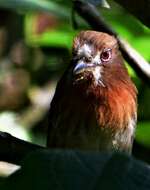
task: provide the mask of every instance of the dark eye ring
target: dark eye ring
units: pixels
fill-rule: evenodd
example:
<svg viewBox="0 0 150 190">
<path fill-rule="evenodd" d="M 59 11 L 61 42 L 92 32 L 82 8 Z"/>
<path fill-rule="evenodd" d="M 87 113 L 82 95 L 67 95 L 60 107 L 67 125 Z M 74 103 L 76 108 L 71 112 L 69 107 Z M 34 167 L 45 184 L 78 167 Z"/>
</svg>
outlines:
<svg viewBox="0 0 150 190">
<path fill-rule="evenodd" d="M 104 50 L 101 54 L 100 57 L 101 61 L 104 61 L 105 62 L 110 60 L 112 55 L 110 54 L 112 54 L 111 49 L 106 49 L 108 50 Z"/>
</svg>

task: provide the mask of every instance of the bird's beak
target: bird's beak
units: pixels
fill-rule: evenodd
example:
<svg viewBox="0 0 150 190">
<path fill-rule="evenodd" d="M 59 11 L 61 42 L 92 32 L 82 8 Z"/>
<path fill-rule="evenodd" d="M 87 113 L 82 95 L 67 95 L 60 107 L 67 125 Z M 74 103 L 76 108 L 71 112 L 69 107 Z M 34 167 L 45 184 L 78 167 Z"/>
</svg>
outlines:
<svg viewBox="0 0 150 190">
<path fill-rule="evenodd" d="M 95 67 L 98 65 L 94 63 L 86 63 L 82 61 L 78 63 L 77 63 L 73 70 L 73 71 L 74 74 L 78 74 L 86 70 L 89 71 L 94 67 Z"/>
<path fill-rule="evenodd" d="M 89 65 L 83 62 L 79 62 L 79 64 L 78 62 L 73 71 L 74 74 L 75 72 L 75 74 L 81 71 L 82 70 L 86 69 L 88 66 Z"/>
</svg>

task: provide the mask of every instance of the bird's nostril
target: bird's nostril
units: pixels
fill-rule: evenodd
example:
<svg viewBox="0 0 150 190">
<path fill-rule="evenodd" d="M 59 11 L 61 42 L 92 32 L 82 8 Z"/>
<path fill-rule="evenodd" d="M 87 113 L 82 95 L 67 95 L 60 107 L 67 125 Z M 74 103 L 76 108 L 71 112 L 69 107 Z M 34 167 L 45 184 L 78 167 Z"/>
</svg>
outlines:
<svg viewBox="0 0 150 190">
<path fill-rule="evenodd" d="M 88 61 L 91 62 L 92 61 L 92 57 L 90 57 L 92 56 L 88 57 Z"/>
<path fill-rule="evenodd" d="M 92 57 L 83 57 L 83 61 L 87 62 L 88 63 L 92 61 Z"/>
</svg>

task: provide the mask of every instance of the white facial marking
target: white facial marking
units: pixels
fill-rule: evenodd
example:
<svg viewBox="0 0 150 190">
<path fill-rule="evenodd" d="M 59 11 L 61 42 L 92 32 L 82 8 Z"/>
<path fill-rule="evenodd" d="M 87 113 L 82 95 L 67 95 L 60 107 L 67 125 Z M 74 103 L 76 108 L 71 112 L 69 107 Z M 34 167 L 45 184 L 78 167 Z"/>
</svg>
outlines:
<svg viewBox="0 0 150 190">
<path fill-rule="evenodd" d="M 95 57 L 92 56 L 93 48 L 93 46 L 88 44 L 85 44 L 79 48 L 77 53 L 79 57 L 82 57 L 80 58 L 84 57 L 88 58 L 91 57 L 92 58 L 91 63 L 92 64 L 100 64 L 101 60 L 100 59 L 100 52 L 98 52 L 95 56 Z"/>
<path fill-rule="evenodd" d="M 77 54 L 80 58 L 80 61 L 79 59 L 78 64 L 81 64 L 79 65 L 86 63 L 84 64 L 88 64 L 83 61 L 83 57 L 89 58 L 90 57 L 92 58 L 89 64 L 89 68 L 91 64 L 91 66 L 95 65 L 94 71 L 92 71 L 95 79 L 95 85 L 99 85 L 98 84 L 104 87 L 105 87 L 105 86 L 102 80 L 101 81 L 102 76 L 101 75 L 102 71 L 102 67 L 98 66 L 101 62 L 100 57 L 100 52 L 96 52 L 98 53 L 94 56 L 92 54 L 94 49 L 92 45 L 86 44 L 82 45 L 78 50 Z"/>
<path fill-rule="evenodd" d="M 84 45 L 80 47 L 77 53 L 79 56 L 87 56 L 87 57 L 91 56 L 92 52 L 92 46 L 88 45 L 89 44 L 84 44 Z"/>
<path fill-rule="evenodd" d="M 93 58 L 92 54 L 93 50 L 93 46 L 88 44 L 85 44 L 79 48 L 77 53 L 81 58 L 78 63 L 78 64 L 83 63 L 85 62 L 82 61 L 82 57 L 86 57 L 87 58 L 92 57 L 91 62 L 89 64 L 93 65 L 97 65 L 100 64 L 101 60 L 100 59 L 100 52 L 98 52 Z M 102 81 L 101 79 L 100 81 L 101 76 L 102 68 L 98 66 L 96 66 L 93 72 L 93 73 L 95 80 L 95 84 L 97 85 L 99 84 L 104 87 L 105 86 Z"/>
<path fill-rule="evenodd" d="M 97 53 L 95 57 L 92 59 L 92 63 L 99 64 L 100 62 L 100 53 Z"/>
</svg>

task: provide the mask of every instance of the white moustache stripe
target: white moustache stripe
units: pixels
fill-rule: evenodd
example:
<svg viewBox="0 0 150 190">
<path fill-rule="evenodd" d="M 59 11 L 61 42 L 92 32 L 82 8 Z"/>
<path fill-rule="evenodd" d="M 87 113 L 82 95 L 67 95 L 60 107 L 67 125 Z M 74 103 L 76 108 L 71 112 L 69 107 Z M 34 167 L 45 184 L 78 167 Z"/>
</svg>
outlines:
<svg viewBox="0 0 150 190">
<path fill-rule="evenodd" d="M 87 56 L 87 57 L 91 55 L 92 51 L 92 47 L 89 45 L 85 44 L 81 47 L 80 47 L 77 54 L 80 56 Z"/>
</svg>

